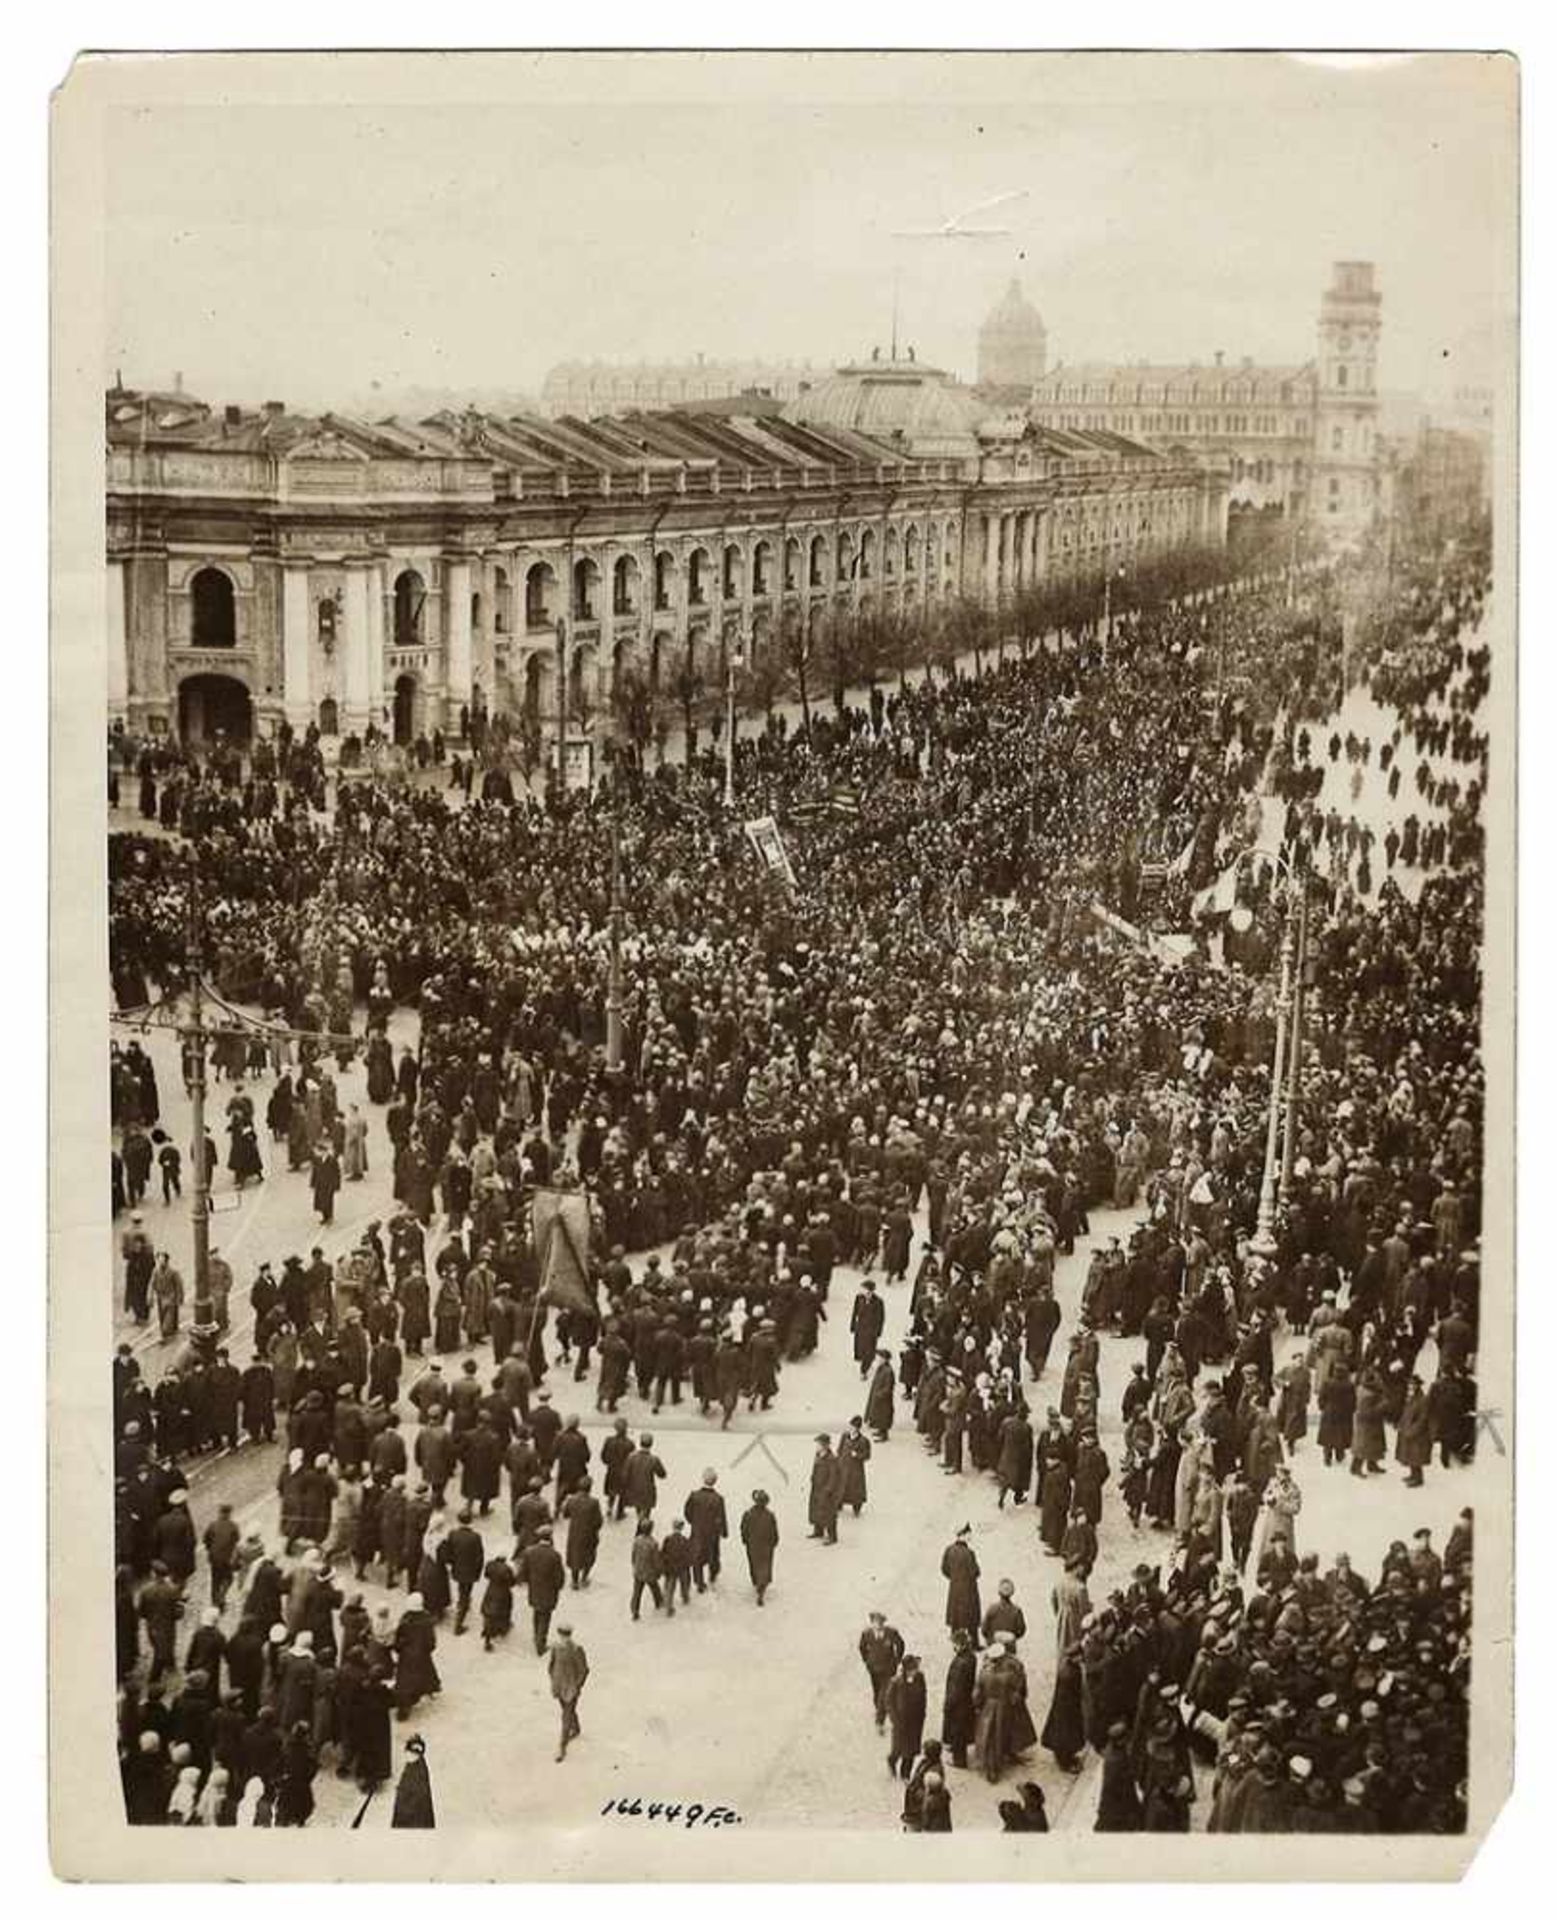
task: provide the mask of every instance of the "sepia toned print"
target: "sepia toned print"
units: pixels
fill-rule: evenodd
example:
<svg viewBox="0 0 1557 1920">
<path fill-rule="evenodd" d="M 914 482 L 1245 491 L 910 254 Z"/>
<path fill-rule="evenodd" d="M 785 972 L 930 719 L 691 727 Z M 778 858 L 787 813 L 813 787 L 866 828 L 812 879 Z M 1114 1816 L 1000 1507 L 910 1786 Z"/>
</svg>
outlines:
<svg viewBox="0 0 1557 1920">
<path fill-rule="evenodd" d="M 1460 56 L 554 56 L 535 60 L 296 56 L 84 62 L 58 102 L 57 288 L 73 295 L 57 394 L 54 1165 L 110 1166 L 106 1195 L 54 1188 L 55 1744 L 85 1773 L 56 1804 L 56 1861 L 84 1877 L 1443 1877 L 1462 1870 L 1507 1788 L 1512 1425 L 1513 70 L 1507 59 Z M 587 152 L 551 136 L 599 97 L 620 109 Z"/>
</svg>

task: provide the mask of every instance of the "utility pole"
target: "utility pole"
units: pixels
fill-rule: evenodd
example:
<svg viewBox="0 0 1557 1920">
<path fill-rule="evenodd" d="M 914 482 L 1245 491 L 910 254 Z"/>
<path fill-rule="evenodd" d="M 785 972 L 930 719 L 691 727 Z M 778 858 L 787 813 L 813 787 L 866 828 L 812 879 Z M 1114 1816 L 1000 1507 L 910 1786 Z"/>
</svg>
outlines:
<svg viewBox="0 0 1557 1920">
<path fill-rule="evenodd" d="M 206 1147 L 205 1106 L 206 1084 L 206 1030 L 203 1018 L 202 968 L 202 926 L 198 869 L 191 849 L 191 874 L 188 901 L 187 952 L 186 962 L 190 997 L 190 1021 L 181 1031 L 191 1104 L 193 1139 L 191 1178 L 191 1211 L 194 1271 L 193 1324 L 190 1337 L 196 1351 L 207 1357 L 213 1352 L 217 1333 L 209 1290 L 209 1170 Z"/>
</svg>

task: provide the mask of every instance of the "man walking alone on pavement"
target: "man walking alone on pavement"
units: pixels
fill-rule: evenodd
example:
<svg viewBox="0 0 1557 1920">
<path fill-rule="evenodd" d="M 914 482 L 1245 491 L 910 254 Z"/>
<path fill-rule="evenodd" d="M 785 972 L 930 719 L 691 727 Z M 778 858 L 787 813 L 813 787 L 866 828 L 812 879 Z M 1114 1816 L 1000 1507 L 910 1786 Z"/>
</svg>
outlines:
<svg viewBox="0 0 1557 1920">
<path fill-rule="evenodd" d="M 569 1742 L 581 1734 L 578 1712 L 578 1702 L 589 1674 L 589 1666 L 585 1650 L 574 1640 L 571 1625 L 558 1625 L 556 1641 L 550 1646 L 549 1677 L 551 1692 L 559 1704 L 561 1718 L 559 1747 L 555 1758 L 558 1763 L 564 1760 Z"/>
</svg>

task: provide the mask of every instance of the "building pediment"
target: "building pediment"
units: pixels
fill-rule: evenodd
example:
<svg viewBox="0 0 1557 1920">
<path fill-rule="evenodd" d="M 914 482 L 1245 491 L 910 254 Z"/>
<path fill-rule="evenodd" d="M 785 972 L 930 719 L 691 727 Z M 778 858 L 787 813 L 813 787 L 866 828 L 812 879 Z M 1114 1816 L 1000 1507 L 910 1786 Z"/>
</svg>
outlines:
<svg viewBox="0 0 1557 1920">
<path fill-rule="evenodd" d="M 288 464 L 302 462 L 347 463 L 363 467 L 371 464 L 371 455 L 332 429 L 324 428 L 297 441 L 283 457 Z"/>
</svg>

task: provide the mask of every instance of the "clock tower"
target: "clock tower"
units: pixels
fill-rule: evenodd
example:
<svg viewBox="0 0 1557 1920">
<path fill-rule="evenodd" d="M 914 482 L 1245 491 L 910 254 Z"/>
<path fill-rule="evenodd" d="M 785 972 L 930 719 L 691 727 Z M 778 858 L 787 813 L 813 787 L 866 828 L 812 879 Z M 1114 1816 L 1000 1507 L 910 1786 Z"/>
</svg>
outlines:
<svg viewBox="0 0 1557 1920">
<path fill-rule="evenodd" d="M 1318 326 L 1314 445 L 1309 510 L 1311 522 L 1334 545 L 1355 544 L 1381 510 L 1376 365 L 1381 326 L 1381 299 L 1372 262 L 1344 261 L 1334 263 L 1331 283 L 1322 294 Z"/>
</svg>

